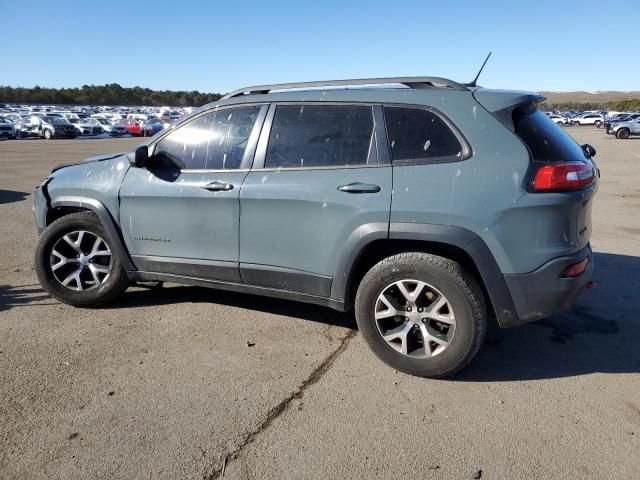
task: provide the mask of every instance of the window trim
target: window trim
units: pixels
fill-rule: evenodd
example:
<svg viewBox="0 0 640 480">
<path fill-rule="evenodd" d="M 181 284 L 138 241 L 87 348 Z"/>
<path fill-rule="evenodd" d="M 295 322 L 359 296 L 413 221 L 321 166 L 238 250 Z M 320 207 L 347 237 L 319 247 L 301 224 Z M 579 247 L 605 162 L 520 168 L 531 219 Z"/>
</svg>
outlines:
<svg viewBox="0 0 640 480">
<path fill-rule="evenodd" d="M 398 103 L 382 103 L 382 117 L 384 121 L 387 142 L 386 142 L 391 162 L 395 166 L 426 165 L 433 164 L 456 163 L 470 159 L 473 155 L 473 149 L 468 141 L 454 122 L 447 116 L 435 107 L 426 105 Z M 440 118 L 458 140 L 462 148 L 460 155 L 452 155 L 424 158 L 413 158 L 398 160 L 393 159 L 393 152 L 390 144 L 387 124 L 384 112 L 384 107 L 393 108 L 400 108 L 420 110 L 426 110 Z"/>
<path fill-rule="evenodd" d="M 255 155 L 259 137 L 266 117 L 269 104 L 262 102 L 249 102 L 251 103 L 234 104 L 222 106 L 218 106 L 201 111 L 185 120 L 174 127 L 169 129 L 148 145 L 149 153 L 149 158 L 155 154 L 156 145 L 172 133 L 190 124 L 203 116 L 219 111 L 254 106 L 259 108 L 257 117 L 251 132 L 247 141 L 247 145 L 241 163 L 241 168 L 235 169 L 187 169 L 187 168 L 176 170 L 182 173 L 204 173 L 217 172 L 221 173 L 240 172 L 247 172 L 251 170 L 252 163 Z"/>
<path fill-rule="evenodd" d="M 269 107 L 258 142 L 253 164 L 251 170 L 258 170 L 266 172 L 275 171 L 287 171 L 334 170 L 388 167 L 390 163 L 381 163 L 381 160 L 389 159 L 388 152 L 384 153 L 386 149 L 384 126 L 380 124 L 379 114 L 376 114 L 376 110 L 380 108 L 379 104 L 368 102 L 329 102 L 315 101 L 294 100 L 290 101 L 284 101 L 272 102 Z M 273 167 L 265 168 L 266 153 L 276 110 L 279 105 L 294 105 L 305 106 L 309 105 L 318 106 L 359 106 L 370 107 L 372 110 L 373 132 L 376 148 L 375 154 L 371 153 L 368 160 L 375 155 L 375 162 L 359 165 L 323 166 L 289 167 Z"/>
</svg>

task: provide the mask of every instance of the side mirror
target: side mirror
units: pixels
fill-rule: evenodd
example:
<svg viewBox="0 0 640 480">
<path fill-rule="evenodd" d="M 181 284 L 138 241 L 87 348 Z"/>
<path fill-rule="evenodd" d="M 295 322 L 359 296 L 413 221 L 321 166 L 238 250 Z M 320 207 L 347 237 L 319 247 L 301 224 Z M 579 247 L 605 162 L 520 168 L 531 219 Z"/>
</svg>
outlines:
<svg viewBox="0 0 640 480">
<path fill-rule="evenodd" d="M 590 158 L 595 156 L 596 155 L 596 151 L 594 147 L 592 145 L 588 144 L 582 144 L 581 147 L 586 156 Z"/>
<path fill-rule="evenodd" d="M 131 166 L 135 167 L 140 168 L 147 166 L 149 160 L 148 153 L 148 145 L 142 145 L 137 147 L 134 151 L 128 153 L 127 156 L 129 160 Z"/>
</svg>

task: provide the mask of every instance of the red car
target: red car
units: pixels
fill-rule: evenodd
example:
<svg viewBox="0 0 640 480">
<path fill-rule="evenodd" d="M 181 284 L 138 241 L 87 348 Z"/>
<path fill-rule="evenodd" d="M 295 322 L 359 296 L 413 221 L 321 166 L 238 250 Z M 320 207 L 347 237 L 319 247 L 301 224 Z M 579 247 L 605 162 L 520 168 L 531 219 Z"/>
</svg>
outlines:
<svg viewBox="0 0 640 480">
<path fill-rule="evenodd" d="M 130 135 L 137 136 L 143 136 L 142 123 L 144 123 L 140 120 L 132 119 L 125 119 L 120 122 L 121 125 L 125 127 Z"/>
</svg>

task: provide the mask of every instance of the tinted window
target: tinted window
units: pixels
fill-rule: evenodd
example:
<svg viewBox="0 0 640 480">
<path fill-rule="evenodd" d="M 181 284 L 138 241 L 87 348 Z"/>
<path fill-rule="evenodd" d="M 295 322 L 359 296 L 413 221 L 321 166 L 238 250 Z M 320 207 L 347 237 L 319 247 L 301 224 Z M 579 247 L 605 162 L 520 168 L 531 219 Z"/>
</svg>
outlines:
<svg viewBox="0 0 640 480">
<path fill-rule="evenodd" d="M 256 120 L 260 106 L 250 106 L 216 111 L 199 117 L 171 133 L 157 144 L 154 155 L 158 157 L 159 166 L 184 169 L 235 169 L 240 168 L 248 140 Z"/>
<path fill-rule="evenodd" d="M 279 105 L 276 110 L 270 134 L 264 168 L 310 167 L 360 165 L 367 163 L 371 149 L 375 147 L 373 128 L 372 108 L 364 106 Z"/>
<path fill-rule="evenodd" d="M 393 160 L 425 159 L 441 157 L 460 156 L 462 152 L 462 146 L 455 135 L 442 119 L 433 112 L 423 109 L 396 107 L 385 107 L 384 112 L 388 138 L 392 154 Z"/>
<path fill-rule="evenodd" d="M 534 161 L 551 162 L 585 160 L 585 156 L 580 146 L 561 128 L 535 107 L 529 106 L 514 109 L 513 117 L 515 132 L 529 148 Z"/>
</svg>

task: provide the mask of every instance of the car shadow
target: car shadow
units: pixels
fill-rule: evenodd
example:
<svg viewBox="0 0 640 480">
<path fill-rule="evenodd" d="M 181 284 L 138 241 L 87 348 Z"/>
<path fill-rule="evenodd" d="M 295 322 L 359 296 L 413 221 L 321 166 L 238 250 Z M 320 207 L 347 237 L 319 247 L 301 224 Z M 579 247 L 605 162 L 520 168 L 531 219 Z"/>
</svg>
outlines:
<svg viewBox="0 0 640 480">
<path fill-rule="evenodd" d="M 45 293 L 39 285 L 34 284 L 32 285 L 21 285 L 17 286 L 7 285 L 0 285 L 0 311 L 7 310 L 17 307 L 44 305 L 51 305 L 51 303 L 33 305 L 33 302 L 38 302 L 44 300 L 51 299 L 51 297 Z"/>
<path fill-rule="evenodd" d="M 9 190 L 4 190 L 0 189 L 0 204 L 4 204 L 22 201 L 29 195 L 29 193 Z"/>
<path fill-rule="evenodd" d="M 640 309 L 637 301 L 640 284 L 640 257 L 594 253 L 595 267 L 593 279 L 597 284 L 597 288 L 583 291 L 573 309 L 537 322 L 511 329 L 502 329 L 490 324 L 484 346 L 469 366 L 452 378 L 458 381 L 510 381 L 548 379 L 598 373 L 640 373 L 640 349 L 637 344 L 640 337 Z"/>
<path fill-rule="evenodd" d="M 303 320 L 326 324 L 353 329 L 357 328 L 353 314 L 340 312 L 322 306 L 268 297 L 185 285 L 167 287 L 154 287 L 133 291 L 127 291 L 116 301 L 105 308 L 124 308 L 141 307 L 179 303 L 207 303 L 223 305 L 296 318 Z"/>
</svg>

